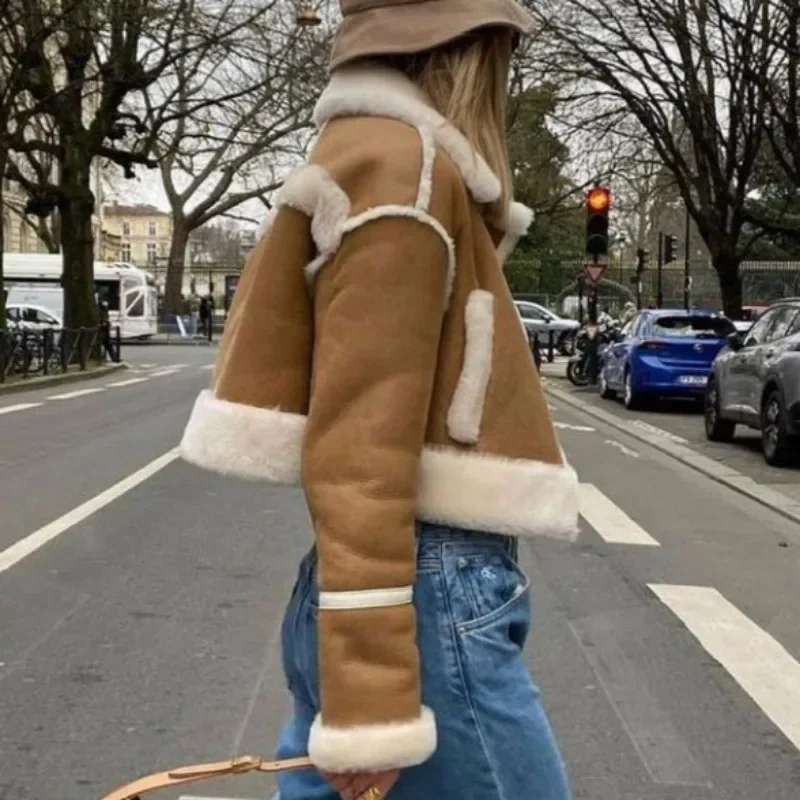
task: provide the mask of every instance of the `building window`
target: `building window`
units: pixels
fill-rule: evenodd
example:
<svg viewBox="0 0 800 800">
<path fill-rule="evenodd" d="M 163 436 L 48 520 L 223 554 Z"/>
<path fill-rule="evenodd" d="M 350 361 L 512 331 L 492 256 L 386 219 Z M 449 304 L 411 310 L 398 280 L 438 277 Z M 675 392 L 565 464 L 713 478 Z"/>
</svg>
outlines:
<svg viewBox="0 0 800 800">
<path fill-rule="evenodd" d="M 158 235 L 157 232 L 157 223 L 151 221 L 149 224 L 149 236 L 154 237 Z"/>
<path fill-rule="evenodd" d="M 156 264 L 157 258 L 157 244 L 152 242 L 147 244 L 147 263 L 151 265 Z"/>
<path fill-rule="evenodd" d="M 127 221 L 123 221 L 122 226 L 122 234 L 125 236 L 129 236 L 131 233 L 131 227 L 130 222 L 126 220 Z"/>
<path fill-rule="evenodd" d="M 120 247 L 120 261 L 130 263 L 131 261 L 131 247 L 130 243 L 123 243 Z"/>
</svg>

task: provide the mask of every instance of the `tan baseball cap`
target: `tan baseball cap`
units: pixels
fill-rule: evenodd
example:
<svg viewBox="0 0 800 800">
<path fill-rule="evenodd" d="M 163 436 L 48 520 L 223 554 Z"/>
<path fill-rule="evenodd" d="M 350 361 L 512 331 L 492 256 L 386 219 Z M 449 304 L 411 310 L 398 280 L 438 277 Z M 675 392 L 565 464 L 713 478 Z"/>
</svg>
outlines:
<svg viewBox="0 0 800 800">
<path fill-rule="evenodd" d="M 534 17 L 516 0 L 340 0 L 343 18 L 332 46 L 331 68 L 335 69 L 353 60 L 370 56 L 410 54 L 430 50 L 478 29 L 488 27 L 508 27 L 523 35 L 531 33 L 535 26 Z"/>
</svg>

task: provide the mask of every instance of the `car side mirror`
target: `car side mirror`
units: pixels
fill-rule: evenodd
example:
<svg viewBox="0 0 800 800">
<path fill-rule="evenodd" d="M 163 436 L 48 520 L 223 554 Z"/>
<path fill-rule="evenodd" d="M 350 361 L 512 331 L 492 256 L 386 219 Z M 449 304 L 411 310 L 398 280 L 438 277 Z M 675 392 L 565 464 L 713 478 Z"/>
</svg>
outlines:
<svg viewBox="0 0 800 800">
<path fill-rule="evenodd" d="M 743 348 L 745 343 L 742 334 L 738 332 L 732 332 L 727 336 L 728 345 L 733 352 L 738 351 Z"/>
</svg>

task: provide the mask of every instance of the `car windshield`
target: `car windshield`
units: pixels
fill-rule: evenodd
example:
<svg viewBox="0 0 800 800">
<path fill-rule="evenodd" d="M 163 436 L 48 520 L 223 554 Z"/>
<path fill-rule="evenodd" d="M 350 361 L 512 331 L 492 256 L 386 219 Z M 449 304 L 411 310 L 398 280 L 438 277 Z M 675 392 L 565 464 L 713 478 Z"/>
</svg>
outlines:
<svg viewBox="0 0 800 800">
<path fill-rule="evenodd" d="M 653 334 L 658 337 L 681 338 L 724 338 L 736 330 L 733 324 L 726 318 L 707 315 L 693 315 L 689 316 L 661 317 L 654 321 Z"/>
</svg>

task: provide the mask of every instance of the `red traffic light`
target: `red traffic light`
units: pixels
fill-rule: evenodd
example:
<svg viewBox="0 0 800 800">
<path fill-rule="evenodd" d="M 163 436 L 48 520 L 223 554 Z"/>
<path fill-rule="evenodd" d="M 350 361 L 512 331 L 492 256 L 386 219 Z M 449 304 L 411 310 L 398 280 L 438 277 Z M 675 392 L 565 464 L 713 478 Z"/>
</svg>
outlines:
<svg viewBox="0 0 800 800">
<path fill-rule="evenodd" d="M 588 192 L 586 200 L 587 209 L 591 212 L 596 213 L 602 213 L 609 210 L 611 203 L 611 194 L 610 190 L 604 187 L 595 187 Z"/>
</svg>

